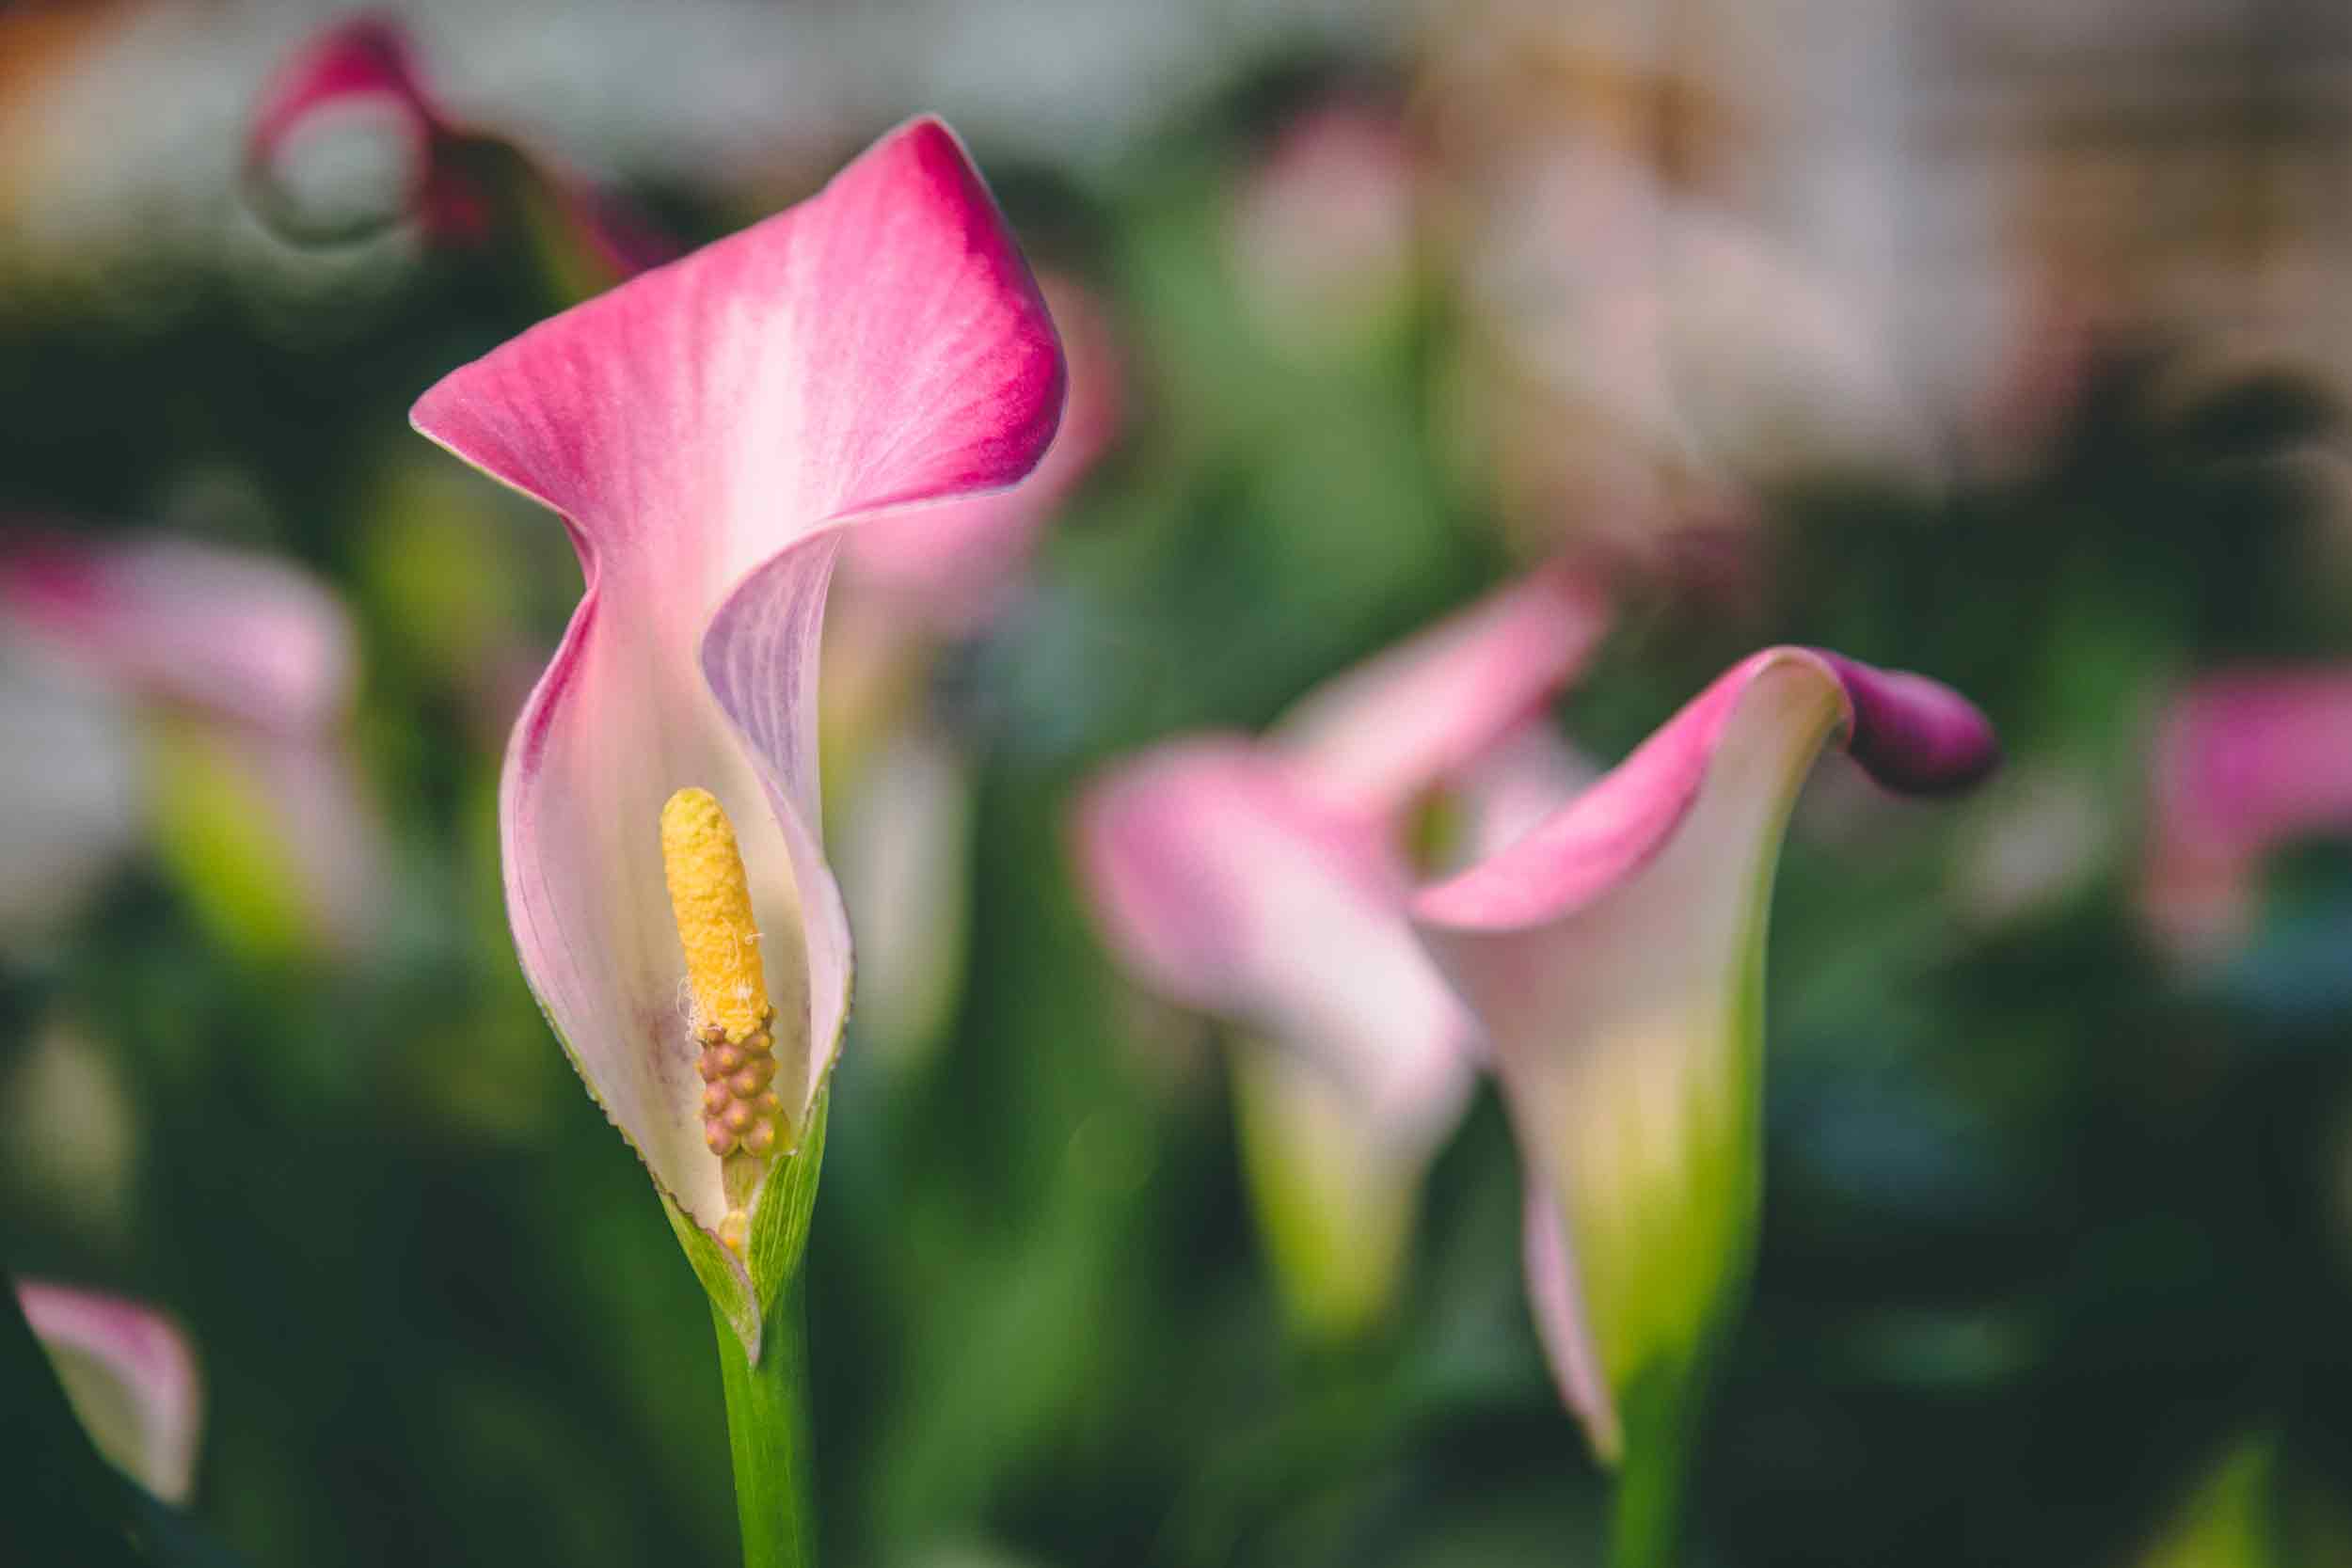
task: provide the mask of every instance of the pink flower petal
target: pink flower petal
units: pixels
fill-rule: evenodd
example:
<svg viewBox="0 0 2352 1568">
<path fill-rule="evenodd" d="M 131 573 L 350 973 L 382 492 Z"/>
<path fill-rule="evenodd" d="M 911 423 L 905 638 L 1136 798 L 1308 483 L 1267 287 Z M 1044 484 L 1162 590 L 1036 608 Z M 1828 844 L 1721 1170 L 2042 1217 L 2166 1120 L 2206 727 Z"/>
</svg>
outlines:
<svg viewBox="0 0 2352 1568">
<path fill-rule="evenodd" d="M 1596 1452 L 1605 1464 L 1613 1465 L 1622 1456 L 1623 1432 L 1581 1304 L 1581 1290 L 1571 1251 L 1568 1227 L 1547 1183 L 1532 1179 L 1527 1184 L 1523 1230 L 1523 1264 L 1532 1310 L 1543 1346 L 1564 1402 L 1587 1431 Z"/>
<path fill-rule="evenodd" d="M 545 322 L 429 389 L 412 416 L 420 431 L 566 518 L 588 586 L 564 640 L 516 724 L 501 795 L 508 901 L 525 973 L 588 1085 L 673 1199 L 707 1230 L 725 1212 L 718 1167 L 701 1141 L 698 1077 L 676 1000 L 684 969 L 664 885 L 657 826 L 663 800 L 687 784 L 711 789 L 733 817 L 754 889 L 783 1065 L 804 1117 L 833 1060 L 846 1010 L 850 937 L 820 847 L 816 746 L 818 635 L 832 565 L 847 525 L 880 508 L 950 499 L 1020 479 L 1051 438 L 1062 394 L 1061 364 L 1044 306 L 977 173 L 950 132 L 927 119 L 891 134 L 809 201 Z"/>
<path fill-rule="evenodd" d="M 1465 853 L 1456 863 L 1486 859 L 1522 837 L 1598 780 L 1601 771 L 1565 740 L 1547 722 L 1532 720 L 1482 755 L 1462 777 L 1458 789 L 1471 830 Z"/>
<path fill-rule="evenodd" d="M 126 1299 L 50 1284 L 20 1279 L 15 1288 L 28 1323 L 55 1362 L 70 1402 L 102 1453 L 163 1501 L 183 1504 L 193 1488 L 201 1420 L 201 1392 L 196 1363 L 185 1338 L 167 1317 Z"/>
<path fill-rule="evenodd" d="M 1770 649 L 1737 665 L 1606 777 L 1486 861 L 1418 896 L 1412 913 L 1437 964 L 1476 1016 L 1490 1045 L 1534 1192 L 1531 1225 L 1558 1216 L 1563 1231 L 1530 1252 L 1532 1300 L 1565 1394 L 1604 1458 L 1621 1443 L 1618 1400 L 1636 1379 L 1678 1379 L 1704 1354 L 1745 1275 L 1759 1178 L 1762 949 L 1771 881 L 1788 813 L 1820 748 L 1836 734 L 1881 782 L 1913 791 L 1953 789 L 1980 778 L 1996 759 L 1990 725 L 1958 695 L 1921 677 L 1880 672 L 1827 653 Z"/>
<path fill-rule="evenodd" d="M 2243 926 L 2264 859 L 2299 836 L 2352 832 L 2352 669 L 2250 670 L 2208 677 L 2181 693 L 2164 717 L 2154 750 L 2149 855 L 2143 897 L 2151 920 L 2184 949 L 2216 945 Z"/>
<path fill-rule="evenodd" d="M 349 699 L 355 670 L 351 628 L 341 605 L 322 583 L 278 559 L 157 535 L 106 542 L 53 532 L 0 538 L 0 610 L 12 625 L 136 697 L 177 704 L 281 735 L 317 733 L 339 720 Z"/>
<path fill-rule="evenodd" d="M 849 541 L 846 571 L 865 598 L 880 598 L 872 612 L 905 619 L 911 612 L 921 625 L 950 633 L 968 632 L 999 610 L 1025 566 L 1040 532 L 1110 444 L 1117 429 L 1121 401 L 1117 340 L 1105 306 L 1075 280 L 1048 275 L 1040 280 L 1068 356 L 1070 404 L 1053 443 L 1029 478 L 1011 489 L 946 504 L 901 517 L 878 519 Z"/>
<path fill-rule="evenodd" d="M 1502 748 L 1581 666 L 1604 626 L 1606 610 L 1591 587 L 1555 570 L 1509 586 L 1311 692 L 1263 742 L 1208 736 L 1167 745 L 1116 770 L 1089 792 L 1078 819 L 1081 863 L 1116 946 L 1158 990 L 1191 1007 L 1245 1021 L 1277 1040 L 1323 1059 L 1375 1095 L 1399 1074 L 1410 1092 L 1444 1082 L 1459 1066 L 1470 1032 L 1462 1013 L 1418 954 L 1402 918 L 1411 879 L 1401 850 L 1405 815 L 1436 785 L 1470 786 L 1482 757 Z"/>
<path fill-rule="evenodd" d="M 1455 774 L 1549 700 L 1597 648 L 1610 623 L 1608 602 L 1592 583 L 1555 566 L 1539 572 L 1319 688 L 1291 710 L 1276 728 L 1275 739 L 1321 795 L 1357 810 L 1380 815 L 1401 811 L 1433 784 Z"/>
<path fill-rule="evenodd" d="M 1604 611 L 1590 589 L 1554 572 L 1508 587 L 1311 694 L 1266 741 L 1208 736 L 1168 744 L 1120 768 L 1089 789 L 1077 816 L 1077 856 L 1100 922 L 1121 958 L 1165 997 L 1236 1025 L 1235 1093 L 1261 1223 L 1295 1318 L 1317 1333 L 1352 1334 L 1390 1302 L 1406 1245 L 1422 1170 L 1465 1103 L 1475 1053 L 1475 1025 L 1415 940 L 1404 915 L 1412 887 L 1403 849 L 1406 816 L 1433 787 L 1451 786 L 1470 808 L 1473 843 L 1497 831 L 1486 810 L 1520 813 L 1528 789 L 1568 783 L 1540 738 L 1542 705 L 1578 671 L 1601 631 Z"/>
<path fill-rule="evenodd" d="M 1584 795 L 1540 825 L 1513 848 L 1419 895 L 1415 916 L 1430 927 L 1497 931 L 1565 917 L 1625 882 L 1663 849 L 1695 802 L 1726 727 L 1763 677 L 1806 672 L 1834 703 L 1833 719 L 1852 756 L 1882 784 L 1907 793 L 1939 793 L 1969 787 L 1988 774 L 1999 758 L 1990 724 L 1965 699 L 1924 676 L 1878 670 L 1817 649 L 1774 648 L 1751 657 L 1729 672 Z"/>
<path fill-rule="evenodd" d="M 1401 913 L 1410 888 L 1405 866 L 1376 823 L 1351 819 L 1317 800 L 1279 758 L 1241 738 L 1204 737 L 1165 747 L 1119 769 L 1089 791 L 1078 818 L 1081 865 L 1112 943 L 1155 990 L 1195 1010 L 1240 1022 L 1317 1062 L 1360 1097 L 1368 1117 L 1444 1126 L 1466 1085 L 1470 1021 L 1416 945 Z"/>
<path fill-rule="evenodd" d="M 225 758 L 254 794 L 243 827 L 282 842 L 300 933 L 347 953 L 361 947 L 381 908 L 382 832 L 337 734 L 349 704 L 356 671 L 352 630 L 342 607 L 324 584 L 281 560 L 158 535 L 108 540 L 40 531 L 0 540 L 0 614 L 10 630 L 109 698 L 186 713 L 201 722 L 164 733 L 163 757 L 185 739 L 203 754 Z M 93 802 L 56 800 L 30 831 L 45 838 L 88 816 Z M 175 790 L 192 780 L 173 773 L 154 790 L 155 831 L 167 837 Z"/>
</svg>

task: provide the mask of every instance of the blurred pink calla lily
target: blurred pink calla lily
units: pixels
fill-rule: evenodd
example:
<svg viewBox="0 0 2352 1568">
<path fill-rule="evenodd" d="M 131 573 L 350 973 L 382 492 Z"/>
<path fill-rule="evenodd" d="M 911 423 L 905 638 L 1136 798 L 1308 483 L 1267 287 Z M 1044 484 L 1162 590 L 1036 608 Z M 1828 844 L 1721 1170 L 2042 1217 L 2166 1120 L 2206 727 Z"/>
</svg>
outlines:
<svg viewBox="0 0 2352 1568">
<path fill-rule="evenodd" d="M 674 257 L 677 247 L 612 195 L 542 154 L 449 114 L 433 94 L 405 31 L 389 17 L 365 13 L 334 24 L 310 40 L 286 63 L 264 92 L 251 126 L 246 151 L 247 182 L 267 217 L 294 237 L 332 239 L 380 223 L 414 218 L 433 242 L 462 245 L 482 242 L 501 224 L 526 218 L 550 222 L 575 292 L 585 293 Z M 323 177 L 375 184 L 367 174 L 389 175 L 391 199 L 355 213 L 338 212 L 337 193 L 311 189 Z M 370 149 L 394 154 L 396 169 L 373 171 L 349 166 Z"/>
<path fill-rule="evenodd" d="M 784 1156 L 816 1134 L 850 997 L 850 933 L 820 839 L 817 730 L 818 641 L 828 585 L 847 534 L 871 514 L 1007 485 L 1025 474 L 1052 438 L 1063 394 L 1063 366 L 1046 309 L 982 182 L 950 131 L 926 119 L 893 132 L 806 202 L 543 323 L 427 390 L 413 412 L 420 432 L 564 516 L 581 559 L 587 587 L 564 641 L 517 721 L 502 778 L 501 817 L 508 907 L 524 973 L 590 1091 L 640 1153 L 715 1305 L 757 1359 L 762 1315 L 799 1258 L 814 1170 L 799 1171 L 790 1203 L 767 1203 L 772 1166 L 747 1196 L 731 1192 L 709 1141 L 695 1039 L 679 1004 L 688 964 L 665 880 L 665 803 L 682 789 L 707 790 L 731 820 L 768 989 Z M 739 1253 L 720 1241 L 739 1215 L 747 1227 Z"/>
<path fill-rule="evenodd" d="M 53 532 L 20 536 L 0 556 L 0 604 L 15 624 L 72 654 L 76 661 L 141 695 L 278 733 L 314 731 L 341 717 L 355 674 L 350 630 L 342 607 L 326 588 L 291 565 L 269 558 L 161 535 L 108 540 Z"/>
<path fill-rule="evenodd" d="M 2205 677 L 2178 695 L 2164 716 L 2155 743 L 2143 905 L 2157 931 L 2182 952 L 2212 951 L 2242 929 L 2251 911 L 2264 859 L 2299 837 L 2352 833 L 2352 669 L 2250 670 Z"/>
<path fill-rule="evenodd" d="M 73 1411 L 101 1454 L 161 1500 L 183 1505 L 193 1491 L 201 1425 L 201 1388 L 194 1355 L 180 1330 L 165 1314 L 123 1298 L 42 1282 L 19 1280 L 14 1287 L 28 1325 L 50 1357 Z"/>
<path fill-rule="evenodd" d="M 152 828 L 201 911 L 230 942 L 266 956 L 314 945 L 347 951 L 362 942 L 381 895 L 379 830 L 341 743 L 356 673 L 349 621 L 330 590 L 296 567 L 269 557 L 160 535 L 101 538 L 42 531 L 0 540 L 0 624 L 13 639 L 145 717 L 154 774 Z"/>
<path fill-rule="evenodd" d="M 1404 915 L 1415 875 L 1405 846 L 1412 813 L 1440 787 L 1461 791 L 1580 668 L 1607 625 L 1604 606 L 1580 580 L 1550 571 L 1506 589 L 1308 696 L 1263 740 L 1216 735 L 1176 740 L 1123 765 L 1089 789 L 1078 815 L 1076 853 L 1103 927 L 1122 962 L 1167 999 L 1232 1023 L 1247 1038 L 1235 1056 L 1237 1111 L 1269 1246 L 1295 1318 L 1316 1333 L 1347 1334 L 1375 1318 L 1390 1298 L 1403 1260 L 1421 1171 L 1461 1109 L 1472 1069 L 1473 1023 L 1417 947 Z"/>
<path fill-rule="evenodd" d="M 1883 672 L 1823 652 L 1776 647 L 1738 664 L 1613 770 L 1492 856 L 1415 898 L 1411 914 L 1430 955 L 1483 1026 L 1524 1156 L 1528 1192 L 1526 1260 L 1533 1307 L 1564 1395 L 1604 1460 L 1641 1444 L 1677 1446 L 1678 1403 L 1745 1275 L 1759 1190 L 1762 963 L 1771 884 L 1788 815 L 1820 752 L 1835 736 L 1882 785 L 1907 792 L 1941 792 L 1975 783 L 1997 757 L 1990 724 L 1959 695 L 1921 676 Z"/>
</svg>

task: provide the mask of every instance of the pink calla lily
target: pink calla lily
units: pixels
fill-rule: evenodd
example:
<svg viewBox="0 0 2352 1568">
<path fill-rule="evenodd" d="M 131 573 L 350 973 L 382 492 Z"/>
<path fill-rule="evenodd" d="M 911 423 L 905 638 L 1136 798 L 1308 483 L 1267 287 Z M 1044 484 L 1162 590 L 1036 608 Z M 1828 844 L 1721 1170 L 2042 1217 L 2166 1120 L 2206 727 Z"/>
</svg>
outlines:
<svg viewBox="0 0 2352 1568">
<path fill-rule="evenodd" d="M 830 578 L 847 533 L 872 514 L 1012 483 L 1032 467 L 1052 437 L 1063 393 L 1062 363 L 1046 309 L 985 187 L 950 131 L 924 119 L 889 135 L 808 201 L 553 318 L 440 381 L 415 406 L 418 430 L 565 518 L 587 584 L 565 638 L 518 719 L 505 767 L 500 810 L 508 905 L 524 973 L 591 1092 L 642 1156 L 704 1281 L 756 1361 L 762 1314 L 798 1259 L 813 1172 L 800 1172 L 794 1203 L 770 1203 L 767 1169 L 749 1193 L 732 1192 L 710 1142 L 695 1039 L 681 1010 L 682 937 L 665 884 L 665 802 L 684 789 L 707 790 L 732 823 L 755 931 L 744 933 L 774 1004 L 773 1062 L 784 1154 L 816 1133 L 849 1000 L 850 933 L 820 842 L 817 732 L 818 636 Z M 742 1251 L 719 1243 L 739 1215 Z"/>
<path fill-rule="evenodd" d="M 1629 1396 L 1645 1403 L 1640 1421 L 1666 1422 L 1746 1270 L 1758 1193 L 1762 957 L 1770 888 L 1788 814 L 1820 751 L 1836 736 L 1880 784 L 1905 792 L 1938 792 L 1975 783 L 1996 760 L 1991 726 L 1967 702 L 1936 683 L 1809 650 L 1773 648 L 1738 664 L 1613 770 L 1491 857 L 1418 895 L 1411 912 L 1430 954 L 1484 1028 L 1528 1171 L 1527 1264 L 1532 1304 L 1564 1395 L 1605 1460 L 1628 1447 Z"/>
<path fill-rule="evenodd" d="M 14 625 L 69 653 L 75 662 L 142 696 L 282 735 L 314 731 L 337 721 L 347 703 L 355 673 L 349 625 L 340 605 L 322 583 L 275 559 L 155 534 L 111 542 L 54 532 L 19 535 L 0 549 L 0 609 Z"/>
<path fill-rule="evenodd" d="M 1079 810 L 1076 850 L 1103 927 L 1124 964 L 1168 1000 L 1233 1023 L 1252 1043 L 1236 1053 L 1237 1107 L 1268 1234 L 1295 1316 L 1316 1332 L 1348 1333 L 1384 1307 L 1400 1266 L 1421 1170 L 1460 1112 L 1472 1069 L 1473 1023 L 1418 949 L 1404 915 L 1414 875 L 1404 846 L 1411 813 L 1437 788 L 1464 787 L 1582 664 L 1607 623 L 1602 605 L 1579 580 L 1549 572 L 1507 589 L 1310 695 L 1263 740 L 1219 735 L 1177 740 L 1121 766 L 1089 789 Z"/>
<path fill-rule="evenodd" d="M 532 215 L 552 218 L 591 277 L 578 279 L 585 287 L 601 286 L 673 258 L 677 247 L 614 197 L 546 156 L 449 114 L 433 94 L 405 29 L 388 17 L 364 13 L 335 24 L 310 41 L 288 61 L 264 92 L 251 125 L 246 150 L 247 181 L 266 214 L 297 237 L 323 230 L 330 237 L 348 225 L 322 220 L 311 209 L 320 204 L 304 190 L 306 163 L 346 135 L 389 139 L 399 159 L 398 186 L 387 220 L 414 216 L 432 242 L 461 245 L 481 242 L 501 222 Z"/>
<path fill-rule="evenodd" d="M 2177 696 L 2163 719 L 2155 745 L 2143 906 L 2157 930 L 2181 951 L 2210 950 L 2228 942 L 2248 921 L 2264 859 L 2298 837 L 2352 833 L 2352 669 L 2280 670 L 2271 668 L 2208 676 Z"/>
<path fill-rule="evenodd" d="M 349 950 L 363 942 L 381 898 L 379 832 L 340 737 L 357 674 L 351 630 L 342 608 L 326 585 L 281 560 L 157 534 L 99 538 L 50 531 L 0 537 L 0 627 L 90 690 L 144 716 L 153 775 L 151 825 L 166 853 L 198 874 L 189 890 L 232 942 L 272 952 L 312 945 Z M 201 863 L 235 859 L 241 892 L 210 905 Z"/>
<path fill-rule="evenodd" d="M 180 1330 L 164 1313 L 123 1298 L 42 1282 L 19 1280 L 14 1287 L 27 1323 L 53 1362 L 71 1404 L 101 1453 L 161 1500 L 184 1504 L 193 1489 L 201 1427 L 201 1388 L 194 1355 Z"/>
</svg>

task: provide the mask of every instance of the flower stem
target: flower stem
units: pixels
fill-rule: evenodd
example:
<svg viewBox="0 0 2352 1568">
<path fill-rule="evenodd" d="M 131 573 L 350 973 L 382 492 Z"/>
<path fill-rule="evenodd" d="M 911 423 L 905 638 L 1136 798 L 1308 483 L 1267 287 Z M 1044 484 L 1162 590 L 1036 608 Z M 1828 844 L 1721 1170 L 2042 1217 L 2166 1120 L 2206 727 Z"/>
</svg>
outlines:
<svg viewBox="0 0 2352 1568">
<path fill-rule="evenodd" d="M 1611 1528 L 1610 1565 L 1613 1568 L 1667 1568 L 1676 1561 L 1680 1540 L 1683 1456 L 1678 1452 L 1651 1450 L 1637 1457 L 1630 1451 L 1616 1486 Z"/>
<path fill-rule="evenodd" d="M 1613 1493 L 1608 1560 L 1612 1568 L 1670 1568 L 1679 1560 L 1683 1534 L 1685 1494 L 1695 1433 L 1691 1417 L 1697 1402 L 1695 1390 L 1661 1374 L 1637 1381 L 1625 1399 L 1626 1448 Z"/>
<path fill-rule="evenodd" d="M 797 1268 L 787 1277 L 762 1330 L 762 1354 L 756 1367 L 749 1362 L 739 1334 L 714 1308 L 745 1568 L 813 1568 L 816 1559 L 810 1481 L 803 1273 Z"/>
</svg>

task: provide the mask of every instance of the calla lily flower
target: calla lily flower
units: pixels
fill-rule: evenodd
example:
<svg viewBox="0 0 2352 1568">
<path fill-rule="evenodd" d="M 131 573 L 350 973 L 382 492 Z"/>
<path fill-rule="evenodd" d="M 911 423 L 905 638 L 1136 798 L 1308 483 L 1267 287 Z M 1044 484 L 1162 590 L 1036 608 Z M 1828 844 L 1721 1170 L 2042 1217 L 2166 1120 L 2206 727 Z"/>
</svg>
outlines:
<svg viewBox="0 0 2352 1568">
<path fill-rule="evenodd" d="M 508 906 L 524 974 L 589 1090 L 640 1154 L 715 1307 L 757 1363 L 764 1315 L 799 1264 L 821 1139 L 825 1091 L 849 1005 L 851 936 L 820 839 L 817 732 L 818 639 L 832 570 L 847 535 L 872 515 L 1012 483 L 1033 466 L 1052 437 L 1063 393 L 1063 368 L 1046 309 L 985 187 L 951 132 L 926 119 L 889 135 L 807 202 L 564 312 L 442 380 L 414 408 L 420 432 L 564 516 L 580 556 L 587 586 L 565 637 L 517 721 L 502 778 L 501 818 Z"/>
<path fill-rule="evenodd" d="M 1488 757 L 1524 755 L 1507 744 L 1583 662 L 1607 624 L 1603 604 L 1580 580 L 1549 571 L 1506 589 L 1310 695 L 1263 740 L 1222 735 L 1179 739 L 1122 765 L 1089 789 L 1077 813 L 1077 860 L 1113 951 L 1155 992 L 1236 1028 L 1235 1105 L 1268 1246 L 1295 1320 L 1312 1333 L 1341 1337 L 1368 1325 L 1392 1296 L 1410 1232 L 1420 1174 L 1462 1109 L 1473 1068 L 1474 1023 L 1419 950 L 1404 916 L 1415 876 L 1406 842 L 1418 811 L 1449 786 L 1462 807 Z"/>
<path fill-rule="evenodd" d="M 312 730 L 338 718 L 354 678 L 349 626 L 330 591 L 292 567 L 269 558 L 160 536 L 108 542 L 54 533 L 20 535 L 0 556 L 0 604 L 16 625 L 42 637 L 122 687 L 156 699 L 281 734 Z"/>
<path fill-rule="evenodd" d="M 379 830 L 342 746 L 341 731 L 357 675 L 350 627 L 342 608 L 323 583 L 274 558 L 157 535 L 102 538 L 27 531 L 0 538 L 0 630 L 113 705 L 127 705 L 142 718 L 152 768 L 151 829 L 202 913 L 231 943 L 266 956 L 317 945 L 346 951 L 363 943 L 381 898 Z"/>
<path fill-rule="evenodd" d="M 1432 958 L 1482 1024 L 1522 1152 L 1527 1180 L 1526 1262 L 1532 1305 L 1563 1394 L 1602 1458 L 1677 1445 L 1682 1402 L 1742 1283 L 1752 1244 L 1759 1186 L 1762 957 L 1772 873 L 1788 812 L 1820 751 L 1836 736 L 1879 784 L 1906 793 L 1948 791 L 1979 780 L 1996 759 L 1991 728 L 1977 710 L 1940 684 L 1810 650 L 1775 647 L 1737 665 L 1616 768 L 1500 851 L 1415 898 L 1411 917 Z"/>
<path fill-rule="evenodd" d="M 2298 837 L 2352 833 L 2352 669 L 2271 670 L 2211 675 L 2180 693 L 2162 719 L 2153 755 L 2148 859 L 2142 898 L 2148 917 L 2162 936 L 2184 953 L 2211 951 L 2242 930 L 2250 913 L 2264 859 Z"/>
<path fill-rule="evenodd" d="M 430 89 L 405 32 L 388 17 L 364 13 L 328 27 L 290 59 L 263 93 L 249 132 L 246 181 L 264 216 L 293 238 L 314 240 L 341 239 L 412 217 L 430 242 L 453 245 L 481 244 L 504 224 L 529 219 L 548 227 L 573 293 L 585 293 L 674 257 L 677 247 L 607 191 L 495 131 L 468 123 L 445 111 Z"/>
<path fill-rule="evenodd" d="M 183 1505 L 193 1491 L 201 1425 L 202 1398 L 196 1360 L 183 1334 L 166 1315 L 122 1298 L 42 1282 L 19 1280 L 14 1288 L 28 1324 L 51 1358 L 73 1411 L 102 1455 L 160 1499 Z"/>
</svg>

